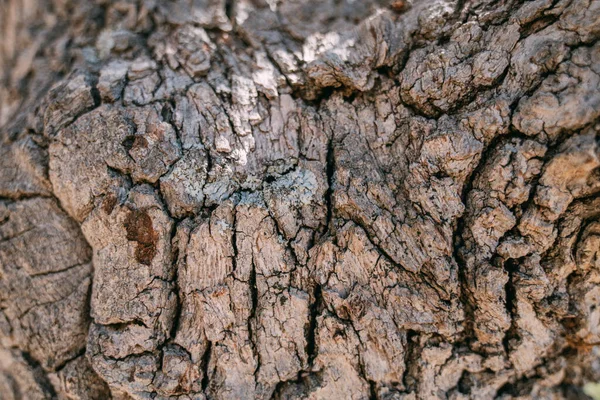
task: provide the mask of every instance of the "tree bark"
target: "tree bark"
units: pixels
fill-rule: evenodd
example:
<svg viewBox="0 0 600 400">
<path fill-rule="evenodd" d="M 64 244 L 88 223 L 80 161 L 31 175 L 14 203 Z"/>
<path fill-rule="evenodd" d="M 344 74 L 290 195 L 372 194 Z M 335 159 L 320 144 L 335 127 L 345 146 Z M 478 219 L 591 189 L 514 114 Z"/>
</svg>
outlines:
<svg viewBox="0 0 600 400">
<path fill-rule="evenodd" d="M 600 380 L 600 0 L 364 0 L 181 0 L 166 2 L 147 0 L 0 0 L 0 395 L 1 399 L 541 399 L 583 398 L 582 385 Z"/>
</svg>

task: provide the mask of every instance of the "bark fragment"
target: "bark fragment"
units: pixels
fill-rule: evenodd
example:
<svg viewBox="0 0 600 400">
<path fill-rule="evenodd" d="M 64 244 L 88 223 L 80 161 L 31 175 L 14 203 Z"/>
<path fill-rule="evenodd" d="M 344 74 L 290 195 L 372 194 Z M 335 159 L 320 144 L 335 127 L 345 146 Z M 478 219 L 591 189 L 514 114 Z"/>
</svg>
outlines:
<svg viewBox="0 0 600 400">
<path fill-rule="evenodd" d="M 570 398 L 584 383 L 599 380 L 600 294 L 598 287 L 600 156 L 600 8 L 597 0 L 551 1 L 302 1 L 197 0 L 168 2 L 67 0 L 64 4 L 10 0 L 0 5 L 0 264 L 0 393 L 7 398 L 114 399 L 345 398 L 365 399 Z"/>
</svg>

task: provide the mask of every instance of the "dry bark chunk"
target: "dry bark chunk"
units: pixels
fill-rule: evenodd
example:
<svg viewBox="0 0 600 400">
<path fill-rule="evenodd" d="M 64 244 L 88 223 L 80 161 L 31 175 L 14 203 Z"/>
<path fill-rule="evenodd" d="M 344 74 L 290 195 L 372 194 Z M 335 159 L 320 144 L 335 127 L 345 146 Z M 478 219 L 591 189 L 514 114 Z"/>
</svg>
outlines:
<svg viewBox="0 0 600 400">
<path fill-rule="evenodd" d="M 16 202 L 0 202 L 0 212 L 3 216 L 0 227 L 0 300 L 2 307 L 0 314 L 0 332 L 3 345 L 18 348 L 30 354 L 45 369 L 54 370 L 79 353 L 85 348 L 89 319 L 89 311 L 87 300 L 90 291 L 92 267 L 90 263 L 91 253 L 77 225 L 50 199 L 34 198 Z"/>
</svg>

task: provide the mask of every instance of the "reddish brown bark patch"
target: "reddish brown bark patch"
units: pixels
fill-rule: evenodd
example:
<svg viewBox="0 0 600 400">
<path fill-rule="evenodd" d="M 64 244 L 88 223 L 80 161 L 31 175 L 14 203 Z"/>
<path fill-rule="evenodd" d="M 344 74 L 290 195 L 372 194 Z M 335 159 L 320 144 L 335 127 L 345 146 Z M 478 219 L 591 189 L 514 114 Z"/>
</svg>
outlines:
<svg viewBox="0 0 600 400">
<path fill-rule="evenodd" d="M 397 1 L 392 1 L 390 4 L 390 8 L 396 12 L 400 13 L 406 11 L 410 8 L 410 4 L 407 1 L 403 0 L 395 0 Z"/>
<path fill-rule="evenodd" d="M 157 235 L 153 228 L 151 218 L 145 211 L 135 210 L 131 210 L 127 216 L 124 224 L 127 240 L 136 241 L 137 245 L 135 253 L 136 259 L 140 264 L 149 265 L 156 254 L 156 244 L 158 240 Z"/>
<path fill-rule="evenodd" d="M 117 197 L 114 194 L 110 193 L 106 195 L 102 204 L 102 207 L 105 213 L 109 215 L 111 214 L 118 201 Z"/>
</svg>

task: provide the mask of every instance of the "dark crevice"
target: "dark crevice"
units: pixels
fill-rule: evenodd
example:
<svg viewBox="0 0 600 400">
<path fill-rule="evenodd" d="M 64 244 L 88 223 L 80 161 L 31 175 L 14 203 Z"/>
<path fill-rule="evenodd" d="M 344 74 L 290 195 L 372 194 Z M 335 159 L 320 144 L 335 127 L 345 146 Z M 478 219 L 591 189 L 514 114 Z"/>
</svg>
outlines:
<svg viewBox="0 0 600 400">
<path fill-rule="evenodd" d="M 416 392 L 418 383 L 418 362 L 421 358 L 419 340 L 419 333 L 413 330 L 406 330 L 405 369 L 403 379 L 403 384 L 406 392 Z"/>
<path fill-rule="evenodd" d="M 371 380 L 367 380 L 367 381 L 369 385 L 369 399 L 372 400 L 376 400 L 378 399 L 377 392 L 377 387 L 376 382 L 375 382 Z"/>
<path fill-rule="evenodd" d="M 515 284 L 516 275 L 518 272 L 518 267 L 521 261 L 520 259 L 515 260 L 511 259 L 504 264 L 505 270 L 509 273 L 509 278 L 505 286 L 505 290 L 506 296 L 505 301 L 507 313 L 510 315 L 511 323 L 509 330 L 505 334 L 503 340 L 503 344 L 506 354 L 509 354 L 512 346 L 513 341 L 518 339 L 517 327 L 515 322 L 517 315 L 517 302 Z"/>
<path fill-rule="evenodd" d="M 237 260 L 239 252 L 237 245 L 237 208 L 236 206 L 233 210 L 232 235 L 231 240 L 233 253 L 232 262 L 232 274 L 236 272 L 237 266 Z"/>
<path fill-rule="evenodd" d="M 554 15 L 546 15 L 535 20 L 521 26 L 520 28 L 521 38 L 525 38 L 540 31 L 545 28 L 557 21 L 558 17 Z"/>
<path fill-rule="evenodd" d="M 182 256 L 179 252 L 179 244 L 173 248 L 172 253 L 172 257 L 171 264 L 173 280 L 173 292 L 176 297 L 176 308 L 170 332 L 170 337 L 171 339 L 175 338 L 176 334 L 179 329 L 181 318 L 182 311 L 183 307 L 182 303 L 183 303 L 182 295 L 180 291 L 178 278 L 179 272 L 179 265 L 178 261 L 180 256 Z M 170 237 L 170 242 L 172 246 L 175 237 L 177 233 L 177 224 L 173 224 L 172 231 Z"/>
<path fill-rule="evenodd" d="M 302 99 L 303 103 L 308 106 L 312 106 L 319 109 L 323 102 L 332 97 L 334 93 L 339 92 L 333 87 L 324 87 L 319 89 L 318 93 L 312 94 L 307 93 L 307 88 L 293 88 L 293 96 L 296 98 Z M 310 90 L 313 90 L 312 86 Z"/>
<path fill-rule="evenodd" d="M 465 7 L 468 1 L 464 0 L 457 0 L 456 3 L 454 11 L 452 17 L 452 19 L 456 20 L 460 20 L 464 23 L 465 23 L 468 16 L 468 12 L 465 12 Z"/>
<path fill-rule="evenodd" d="M 333 208 L 334 176 L 336 167 L 335 164 L 335 150 L 333 137 L 329 139 L 327 151 L 326 162 L 326 171 L 328 187 L 325 196 L 325 201 L 327 209 L 325 228 L 324 235 L 328 233 L 331 234 L 333 230 Z"/>
<path fill-rule="evenodd" d="M 530 395 L 534 386 L 536 382 L 536 378 L 539 379 L 540 377 L 538 373 L 536 373 L 529 376 L 527 376 L 520 379 L 514 380 L 509 381 L 499 388 L 496 394 L 496 398 L 506 398 L 505 395 L 512 396 L 508 398 L 526 396 Z"/>
<path fill-rule="evenodd" d="M 323 381 L 321 371 L 306 371 L 302 370 L 298 372 L 296 379 L 291 380 L 281 381 L 277 383 L 270 400 L 279 400 L 290 399 L 289 394 L 285 397 L 285 390 L 291 387 L 301 388 L 303 393 L 309 393 L 314 388 L 322 386 Z M 296 394 L 296 391 L 291 392 Z"/>
<path fill-rule="evenodd" d="M 471 373 L 465 370 L 464 370 L 461 376 L 457 385 L 458 392 L 465 395 L 470 395 L 471 393 L 471 388 L 477 384 L 476 379 L 475 382 Z"/>
<path fill-rule="evenodd" d="M 161 109 L 161 110 L 160 114 L 163 121 L 166 122 L 172 126 L 176 132 L 177 133 L 179 134 L 178 130 L 174 123 L 173 122 L 173 117 L 175 106 L 174 101 L 171 99 L 169 102 L 165 103 Z"/>
<path fill-rule="evenodd" d="M 497 392 L 496 397 L 497 398 L 501 398 L 506 395 L 513 397 L 518 397 L 520 396 L 520 392 L 515 384 L 511 382 L 508 382 L 503 385 L 500 388 Z"/>
<path fill-rule="evenodd" d="M 250 272 L 249 283 L 250 296 L 251 302 L 251 306 L 250 315 L 247 322 L 248 336 L 256 358 L 257 366 L 254 373 L 256 379 L 261 366 L 260 354 L 257 347 L 256 342 L 256 332 L 254 332 L 253 324 L 258 325 L 257 318 L 258 296 L 258 292 L 256 278 L 256 267 L 253 259 L 252 261 L 252 267 Z"/>
<path fill-rule="evenodd" d="M 9 202 L 16 201 L 25 200 L 39 198 L 53 199 L 55 197 L 51 194 L 35 193 L 2 193 L 0 196 L 0 201 L 11 201 Z M 0 225 L 3 221 L 5 220 L 0 220 Z"/>
<path fill-rule="evenodd" d="M 92 98 L 94 102 L 94 107 L 99 107 L 101 104 L 101 98 L 100 93 L 97 87 L 95 86 L 93 86 L 90 91 Z"/>
<path fill-rule="evenodd" d="M 296 381 L 292 382 L 288 381 L 282 381 L 278 382 L 270 398 L 272 400 L 280 400 L 281 398 L 281 393 L 285 387 L 286 387 L 291 383 L 298 383 L 300 380 L 300 376 Z"/>
<path fill-rule="evenodd" d="M 322 303 L 322 289 L 320 285 L 316 285 L 313 292 L 313 302 L 310 307 L 310 316 L 306 334 L 306 349 L 305 349 L 308 359 L 308 365 L 312 366 L 318 353 L 318 347 L 316 342 L 317 326 L 317 317 L 321 311 Z"/>
<path fill-rule="evenodd" d="M 131 136 L 127 136 L 121 143 L 121 144 L 126 150 L 129 153 L 133 147 L 134 142 L 136 138 L 136 135 L 129 135 Z"/>
<path fill-rule="evenodd" d="M 203 375 L 201 383 L 202 391 L 208 396 L 207 392 L 210 382 L 209 373 L 209 369 L 212 352 L 213 343 L 210 341 L 208 341 L 208 344 L 202 357 L 201 362 L 201 370 L 203 371 Z"/>
<path fill-rule="evenodd" d="M 48 377 L 37 360 L 33 358 L 29 352 L 22 351 L 21 353 L 24 360 L 29 366 L 31 369 L 36 381 L 40 386 L 43 391 L 52 399 L 58 398 L 57 394 L 55 390 Z"/>
<path fill-rule="evenodd" d="M 233 26 L 235 27 L 235 22 L 236 24 L 235 17 L 234 13 L 235 11 L 235 1 L 233 0 L 225 0 L 225 13 L 227 17 L 230 21 Z"/>
<path fill-rule="evenodd" d="M 104 324 L 101 326 L 115 330 L 122 330 L 127 328 L 127 327 L 132 325 L 147 328 L 149 327 L 141 320 L 139 319 L 135 319 L 130 321 L 117 323 L 108 324 Z"/>
</svg>

